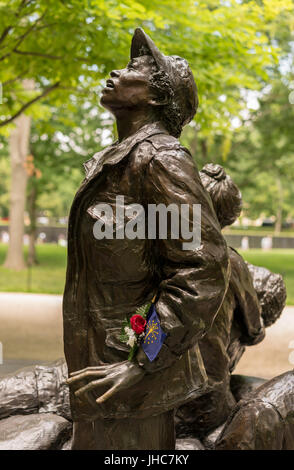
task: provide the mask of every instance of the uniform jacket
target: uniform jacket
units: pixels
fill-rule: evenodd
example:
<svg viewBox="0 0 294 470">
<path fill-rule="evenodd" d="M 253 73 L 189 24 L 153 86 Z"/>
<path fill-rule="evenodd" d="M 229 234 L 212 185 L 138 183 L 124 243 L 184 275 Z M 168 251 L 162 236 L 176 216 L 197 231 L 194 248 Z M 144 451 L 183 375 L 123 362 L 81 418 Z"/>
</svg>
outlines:
<svg viewBox="0 0 294 470">
<path fill-rule="evenodd" d="M 206 435 L 212 430 L 226 421 L 236 402 L 231 390 L 231 374 L 245 350 L 245 345 L 251 345 L 256 344 L 263 340 L 265 332 L 261 315 L 261 307 L 253 284 L 253 280 L 246 263 L 236 250 L 229 247 L 228 250 L 231 267 L 231 274 L 229 286 L 225 298 L 213 324 L 207 333 L 199 342 L 199 346 L 208 379 L 209 388 L 207 393 L 180 407 L 176 414 L 176 430 L 181 433 L 193 430 L 199 435 Z"/>
<path fill-rule="evenodd" d="M 163 329 L 168 336 L 157 358 L 151 363 L 144 354 L 140 354 L 139 366 L 145 368 L 146 374 L 141 381 L 130 389 L 119 393 L 100 407 L 93 405 L 90 412 L 93 419 L 104 417 L 110 418 L 141 417 L 162 413 L 202 394 L 206 390 L 207 378 L 197 341 L 209 330 L 222 303 L 228 284 L 229 264 L 226 244 L 223 237 L 209 196 L 202 186 L 195 163 L 188 150 L 182 147 L 177 139 L 169 135 L 160 123 L 146 125 L 132 136 L 101 151 L 85 164 L 86 176 L 74 199 L 70 213 L 68 231 L 68 263 L 63 305 L 65 354 L 69 372 L 100 364 L 119 362 L 127 359 L 128 347 L 119 340 L 123 318 L 132 316 L 138 307 L 149 301 L 157 293 L 156 308 Z M 97 240 L 93 234 L 93 226 L 98 217 L 94 207 L 99 203 L 115 204 L 117 195 L 123 195 L 125 205 L 138 203 L 145 207 L 149 204 L 201 204 L 201 246 L 193 250 L 182 250 L 182 239 L 112 239 Z M 74 419 L 89 419 L 89 408 L 71 394 L 71 406 Z"/>
<path fill-rule="evenodd" d="M 253 283 L 253 279 L 243 258 L 233 248 L 228 247 L 229 256 L 231 268 L 231 274 L 228 291 L 217 316 L 212 326 L 208 332 L 199 343 L 199 345 L 205 367 L 210 383 L 214 384 L 226 382 L 245 350 L 245 346 L 257 344 L 263 340 L 265 336 L 265 331 L 261 315 L 261 307 Z"/>
</svg>

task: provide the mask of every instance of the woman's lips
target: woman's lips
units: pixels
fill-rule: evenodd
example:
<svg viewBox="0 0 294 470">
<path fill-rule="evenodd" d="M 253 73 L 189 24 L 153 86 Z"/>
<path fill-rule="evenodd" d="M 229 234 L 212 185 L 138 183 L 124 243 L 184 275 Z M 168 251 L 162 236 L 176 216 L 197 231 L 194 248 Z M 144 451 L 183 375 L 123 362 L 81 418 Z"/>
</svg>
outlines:
<svg viewBox="0 0 294 470">
<path fill-rule="evenodd" d="M 106 82 L 106 86 L 103 88 L 102 93 L 105 92 L 109 91 L 114 89 L 115 87 L 114 83 L 112 79 L 108 79 Z"/>
<path fill-rule="evenodd" d="M 108 79 L 106 82 L 106 88 L 109 88 L 114 89 L 114 83 L 112 79 Z"/>
</svg>

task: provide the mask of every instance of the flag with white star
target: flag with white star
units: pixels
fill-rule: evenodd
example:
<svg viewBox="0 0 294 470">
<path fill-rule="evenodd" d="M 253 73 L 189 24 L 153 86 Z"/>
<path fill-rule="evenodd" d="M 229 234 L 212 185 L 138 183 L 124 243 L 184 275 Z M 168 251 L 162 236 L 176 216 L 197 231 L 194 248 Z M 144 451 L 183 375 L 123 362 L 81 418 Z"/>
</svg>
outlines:
<svg viewBox="0 0 294 470">
<path fill-rule="evenodd" d="M 150 362 L 154 360 L 160 351 L 164 341 L 167 336 L 161 328 L 159 319 L 156 312 L 155 306 L 156 305 L 152 304 L 146 320 L 147 320 L 147 326 L 146 324 L 145 334 L 144 338 L 142 342 L 142 347 Z"/>
</svg>

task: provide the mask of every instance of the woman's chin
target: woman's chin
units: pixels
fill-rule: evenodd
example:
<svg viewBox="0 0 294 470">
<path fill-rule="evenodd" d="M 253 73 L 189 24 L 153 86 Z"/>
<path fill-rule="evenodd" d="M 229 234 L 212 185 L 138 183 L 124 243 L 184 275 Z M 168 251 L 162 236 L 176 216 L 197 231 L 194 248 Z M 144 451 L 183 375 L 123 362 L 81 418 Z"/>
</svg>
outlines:
<svg viewBox="0 0 294 470">
<path fill-rule="evenodd" d="M 102 92 L 102 94 L 100 100 L 100 104 L 104 107 L 108 109 L 110 107 L 111 107 L 112 100 L 111 99 L 108 95 L 108 93 L 109 93 L 107 89 L 104 89 Z"/>
</svg>

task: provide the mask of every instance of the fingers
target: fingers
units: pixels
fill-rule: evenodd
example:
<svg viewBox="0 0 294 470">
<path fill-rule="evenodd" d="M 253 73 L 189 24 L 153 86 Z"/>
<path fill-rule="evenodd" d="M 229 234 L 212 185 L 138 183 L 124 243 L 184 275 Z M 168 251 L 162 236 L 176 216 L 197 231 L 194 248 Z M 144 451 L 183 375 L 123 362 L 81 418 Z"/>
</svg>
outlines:
<svg viewBox="0 0 294 470">
<path fill-rule="evenodd" d="M 104 379 L 100 379 L 100 380 L 93 381 L 85 386 L 84 386 L 75 392 L 76 397 L 80 398 L 84 395 L 85 395 L 87 400 L 93 405 L 93 401 L 90 396 L 89 392 L 94 391 L 96 387 L 101 386 L 107 386 L 110 381 L 109 377 Z M 101 405 L 116 393 L 120 387 L 120 383 L 116 384 L 108 390 L 102 395 L 98 398 L 96 399 L 96 403 Z"/>
<path fill-rule="evenodd" d="M 121 363 L 109 364 L 105 364 L 101 366 L 91 366 L 78 371 L 72 372 L 66 382 L 69 385 L 78 384 L 76 388 L 78 388 L 75 392 L 76 397 L 83 400 L 86 399 L 91 404 L 102 404 L 114 395 L 115 395 L 122 385 L 121 377 L 123 373 L 125 374 L 126 363 L 129 367 L 129 361 L 124 361 Z M 99 388 L 101 391 L 101 387 L 111 387 L 95 401 L 91 393 L 98 389 L 98 393 L 96 391 L 96 397 L 99 393 Z M 81 381 L 85 381 L 87 379 L 91 380 L 87 383 L 77 384 Z M 115 385 L 111 386 L 115 381 Z"/>
<path fill-rule="evenodd" d="M 99 366 L 90 366 L 80 370 L 72 372 L 69 375 L 72 377 L 88 371 L 98 371 L 103 370 L 105 371 L 113 368 L 117 366 L 117 363 L 113 363 L 115 364 L 106 364 Z"/>
<path fill-rule="evenodd" d="M 87 371 L 93 371 L 97 370 L 97 366 L 89 366 L 91 367 L 87 367 L 83 369 L 73 372 L 70 373 L 70 377 L 71 375 L 72 377 L 78 375 Z"/>
<path fill-rule="evenodd" d="M 119 383 L 115 385 L 106 392 L 103 395 L 96 399 L 96 403 L 99 404 L 101 404 L 108 400 L 111 397 L 117 393 L 117 391 L 120 387 L 120 385 Z"/>
<path fill-rule="evenodd" d="M 104 386 L 108 384 L 109 384 L 110 380 L 107 378 L 103 379 L 101 379 L 99 380 L 93 381 L 77 390 L 75 393 L 76 396 L 80 398 L 82 394 L 89 392 L 93 390 L 98 386 Z"/>
<path fill-rule="evenodd" d="M 70 378 L 67 379 L 67 384 L 70 384 L 88 377 L 93 377 L 97 376 L 97 377 L 105 375 L 109 372 L 110 369 L 114 369 L 118 365 L 115 363 L 113 364 L 109 364 L 101 366 L 90 366 L 81 370 L 70 373 Z M 77 379 L 75 380 L 71 380 L 75 378 Z"/>
<path fill-rule="evenodd" d="M 95 371 L 87 370 L 83 371 L 85 372 L 80 372 L 76 375 L 67 379 L 67 384 L 70 385 L 77 382 L 81 380 L 85 380 L 86 378 L 93 377 L 101 377 L 105 376 L 105 370 L 103 371 L 102 369 L 101 371 L 96 369 Z"/>
</svg>

